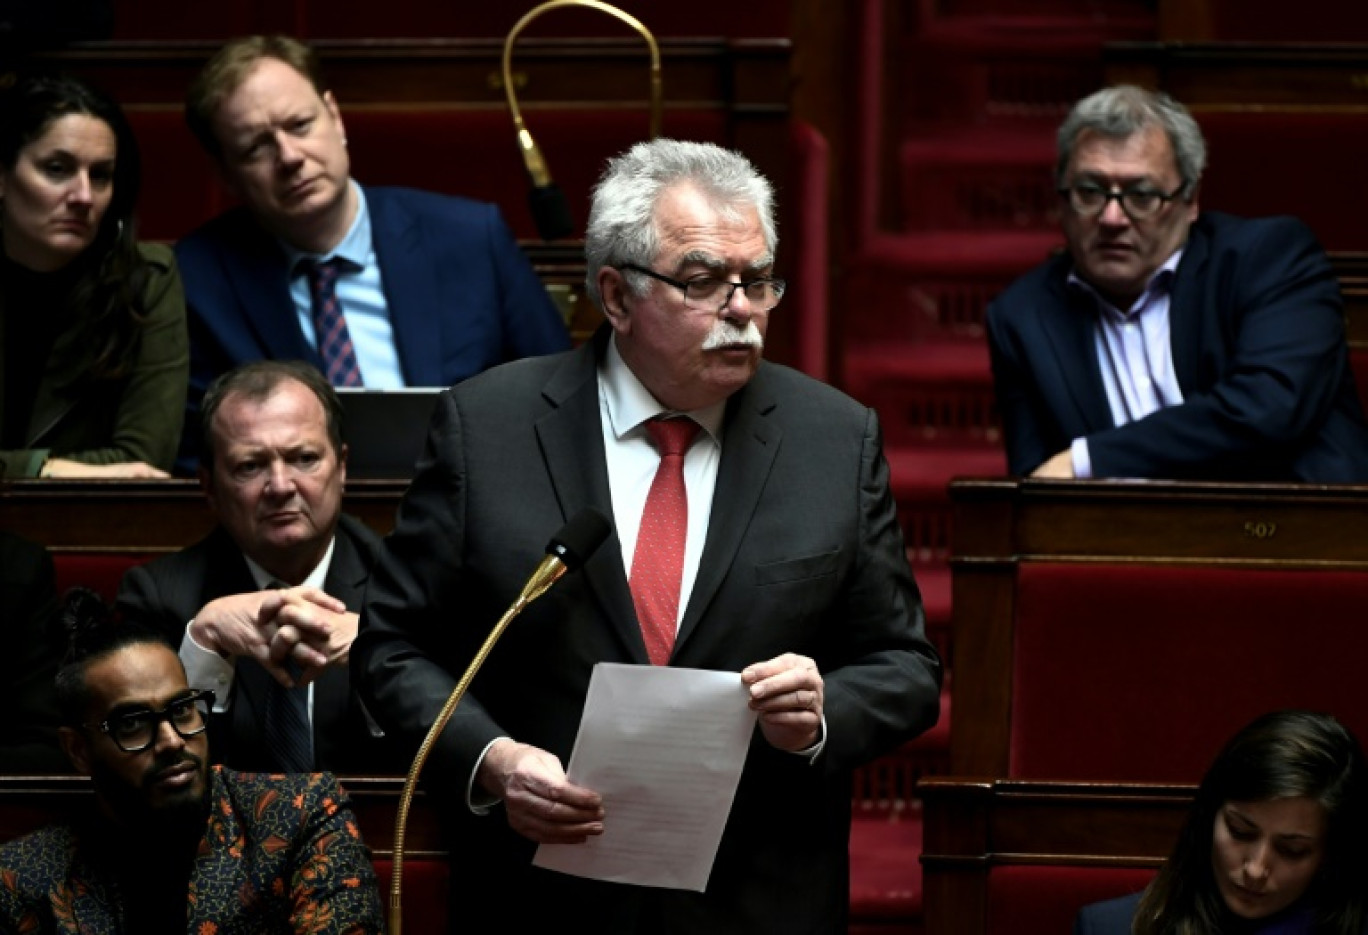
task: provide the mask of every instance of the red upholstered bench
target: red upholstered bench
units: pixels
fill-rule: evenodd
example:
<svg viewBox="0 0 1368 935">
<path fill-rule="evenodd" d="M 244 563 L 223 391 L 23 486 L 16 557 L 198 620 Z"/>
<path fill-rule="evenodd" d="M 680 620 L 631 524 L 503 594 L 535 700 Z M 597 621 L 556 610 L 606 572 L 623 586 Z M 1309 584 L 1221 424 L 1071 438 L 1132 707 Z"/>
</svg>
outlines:
<svg viewBox="0 0 1368 935">
<path fill-rule="evenodd" d="M 1202 177 L 1201 206 L 1246 215 L 1290 214 L 1305 220 L 1328 250 L 1357 251 L 1368 248 L 1368 230 L 1342 206 L 1368 201 L 1368 183 L 1360 169 L 1368 155 L 1368 139 L 1361 131 L 1361 116 L 1355 113 L 1311 110 L 1293 112 L 1257 109 L 1246 111 L 1202 111 L 1195 114 L 1207 140 L 1211 170 Z M 1277 185 L 1267 184 L 1270 178 L 1280 179 Z"/>
<path fill-rule="evenodd" d="M 138 206 L 139 236 L 145 240 L 175 241 L 223 210 L 230 199 L 216 179 L 213 164 L 186 126 L 180 109 L 145 106 L 128 108 L 128 118 L 139 143 L 143 164 L 143 184 Z"/>
<path fill-rule="evenodd" d="M 53 556 L 59 597 L 72 587 L 83 586 L 93 589 L 107 601 L 112 601 L 116 596 L 121 579 L 128 569 L 156 557 L 150 553 L 75 553 L 54 551 Z"/>
<path fill-rule="evenodd" d="M 995 867 L 988 872 L 987 935 L 1058 935 L 1069 932 L 1078 910 L 1087 904 L 1136 892 L 1143 889 L 1154 876 L 1154 870 L 1092 866 L 1038 866 L 1016 865 Z"/>
<path fill-rule="evenodd" d="M 1133 564 L 1022 562 L 1018 571 L 1011 709 L 1009 776 L 1028 778 L 1196 782 L 1224 740 L 1259 713 L 1282 707 L 1304 707 L 1334 713 L 1360 735 L 1368 734 L 1368 699 L 1361 690 L 1362 660 L 1368 653 L 1368 629 L 1363 626 L 1363 608 L 1368 605 L 1368 573 Z"/>
</svg>

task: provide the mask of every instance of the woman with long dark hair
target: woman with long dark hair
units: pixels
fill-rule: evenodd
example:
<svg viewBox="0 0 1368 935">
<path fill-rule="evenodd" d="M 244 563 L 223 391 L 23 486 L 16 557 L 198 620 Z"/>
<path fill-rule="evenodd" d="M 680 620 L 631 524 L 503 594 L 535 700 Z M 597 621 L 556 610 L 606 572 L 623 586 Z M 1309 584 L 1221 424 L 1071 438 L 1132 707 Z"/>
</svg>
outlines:
<svg viewBox="0 0 1368 935">
<path fill-rule="evenodd" d="M 1075 935 L 1363 935 L 1368 918 L 1367 790 L 1364 757 L 1357 740 L 1332 716 L 1301 711 L 1279 711 L 1260 717 L 1229 740 L 1203 779 L 1175 850 L 1144 893 L 1084 908 L 1077 921 Z"/>
<path fill-rule="evenodd" d="M 180 434 L 188 374 L 188 348 L 182 287 L 170 250 L 135 242 L 134 208 L 140 188 L 140 157 L 135 139 L 118 105 L 74 78 L 63 76 L 28 76 L 0 95 L 0 368 L 0 477 L 164 477 L 173 460 Z"/>
</svg>

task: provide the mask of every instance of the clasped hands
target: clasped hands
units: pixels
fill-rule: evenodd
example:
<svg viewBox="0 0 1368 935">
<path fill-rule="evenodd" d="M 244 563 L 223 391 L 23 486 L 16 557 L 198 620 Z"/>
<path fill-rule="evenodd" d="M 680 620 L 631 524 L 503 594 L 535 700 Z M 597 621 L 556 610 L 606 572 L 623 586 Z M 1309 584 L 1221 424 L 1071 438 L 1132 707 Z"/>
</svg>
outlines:
<svg viewBox="0 0 1368 935">
<path fill-rule="evenodd" d="M 347 611 L 344 603 L 314 587 L 297 587 L 229 595 L 206 604 L 190 625 L 191 635 L 200 646 L 226 657 L 244 657 L 256 660 L 282 685 L 291 686 L 310 684 L 327 666 L 345 664 L 358 627 L 359 615 Z"/>
<path fill-rule="evenodd" d="M 604 809 L 601 797 L 592 790 L 570 783 L 558 758 L 547 751 L 505 738 L 493 743 L 480 765 L 477 780 L 485 791 L 503 800 L 510 826 L 521 835 L 539 843 L 580 843 L 603 832 Z M 764 737 L 774 748 L 797 753 L 814 746 L 821 738 L 825 685 L 814 661 L 806 656 L 787 654 L 746 667 L 740 677 L 750 696 L 749 706 L 758 713 L 758 723 Z"/>
</svg>

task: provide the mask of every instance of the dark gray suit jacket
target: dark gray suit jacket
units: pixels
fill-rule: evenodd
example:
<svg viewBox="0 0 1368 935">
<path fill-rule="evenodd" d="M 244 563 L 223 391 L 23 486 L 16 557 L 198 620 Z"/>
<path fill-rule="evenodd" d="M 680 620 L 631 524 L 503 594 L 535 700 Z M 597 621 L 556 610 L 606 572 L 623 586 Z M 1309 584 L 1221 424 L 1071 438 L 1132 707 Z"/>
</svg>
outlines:
<svg viewBox="0 0 1368 935">
<path fill-rule="evenodd" d="M 849 771 L 933 725 L 938 714 L 939 659 L 924 635 L 921 601 L 908 569 L 875 414 L 834 390 L 784 367 L 766 364 L 728 403 L 716 488 L 702 560 L 671 659 L 673 666 L 731 671 L 790 651 L 814 657 L 825 677 L 827 744 L 816 762 L 774 749 L 756 732 L 705 895 L 592 882 L 530 867 L 533 846 L 510 830 L 503 815 L 475 819 L 457 814 L 453 896 L 516 901 L 519 921 L 528 931 L 572 919 L 592 932 L 845 932 L 848 904 Z M 612 517 L 595 370 L 607 334 L 595 341 L 567 354 L 512 363 L 471 379 L 441 396 L 425 454 L 374 571 L 351 666 L 378 720 L 411 743 L 422 735 L 500 613 L 513 601 L 556 529 L 587 505 Z M 504 734 L 569 760 L 593 667 L 600 661 L 648 665 L 616 534 L 574 575 L 561 582 L 510 626 L 435 747 L 427 773 L 459 814 L 472 770 L 486 744 Z"/>
<path fill-rule="evenodd" d="M 161 631 L 173 645 L 179 647 L 189 621 L 205 604 L 219 597 L 257 590 L 240 550 L 221 526 L 202 541 L 180 552 L 131 569 L 123 578 L 116 604 L 121 611 Z M 328 667 L 314 684 L 313 717 L 316 769 L 351 773 L 404 772 L 408 763 L 396 755 L 351 688 L 347 666 Z M 252 660 L 238 660 L 230 710 L 210 720 L 210 747 L 213 760 L 240 770 L 271 770 L 276 768 L 261 741 L 261 721 L 270 675 Z M 335 550 L 323 590 L 344 602 L 350 610 L 359 612 L 367 580 L 379 545 L 379 537 L 358 520 L 344 515 L 339 522 Z"/>
</svg>

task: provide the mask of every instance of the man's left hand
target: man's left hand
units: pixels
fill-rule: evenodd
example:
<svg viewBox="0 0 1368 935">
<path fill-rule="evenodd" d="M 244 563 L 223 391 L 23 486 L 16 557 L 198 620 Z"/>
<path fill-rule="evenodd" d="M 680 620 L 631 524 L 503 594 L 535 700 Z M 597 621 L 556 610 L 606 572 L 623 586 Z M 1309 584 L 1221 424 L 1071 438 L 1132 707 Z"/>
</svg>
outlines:
<svg viewBox="0 0 1368 935">
<path fill-rule="evenodd" d="M 814 746 L 820 739 L 824 699 L 824 683 L 814 661 L 808 657 L 787 653 L 774 659 L 749 666 L 742 672 L 742 681 L 750 693 L 750 707 L 758 712 L 761 731 L 771 745 L 784 751 L 797 752 Z"/>
</svg>

